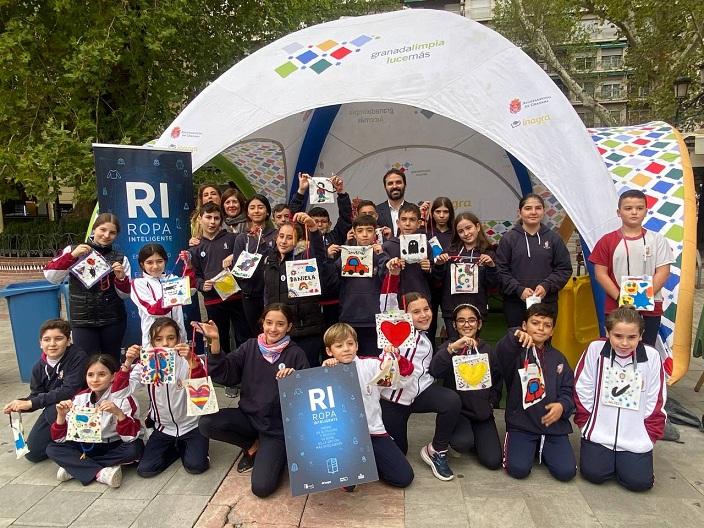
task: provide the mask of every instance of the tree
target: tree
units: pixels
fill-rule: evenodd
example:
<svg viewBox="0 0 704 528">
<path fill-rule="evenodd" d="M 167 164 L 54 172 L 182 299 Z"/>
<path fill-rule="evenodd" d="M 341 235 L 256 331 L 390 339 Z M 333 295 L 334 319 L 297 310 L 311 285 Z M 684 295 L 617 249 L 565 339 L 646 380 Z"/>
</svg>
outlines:
<svg viewBox="0 0 704 528">
<path fill-rule="evenodd" d="M 144 0 L 0 0 L 0 200 L 15 196 L 18 182 L 28 194 L 46 202 L 55 201 L 61 187 L 74 187 L 80 199 L 95 198 L 91 142 L 141 144 L 155 138 L 196 94 L 232 65 L 265 44 L 292 31 L 340 16 L 362 14 L 397 7 L 399 2 L 388 0 Z"/>
<path fill-rule="evenodd" d="M 676 112 L 676 103 L 673 96 L 672 83 L 676 78 L 685 75 L 696 79 L 693 89 L 703 90 L 698 81 L 697 64 L 704 61 L 704 12 L 700 0 L 673 0 L 669 2 L 658 0 L 497 0 L 495 24 L 498 30 L 518 45 L 523 46 L 528 53 L 546 62 L 569 90 L 585 107 L 594 111 L 605 125 L 614 123 L 608 111 L 586 92 L 579 83 L 579 74 L 573 63 L 575 55 L 589 45 L 588 28 L 582 22 L 585 15 L 595 15 L 600 22 L 613 24 L 628 46 L 625 56 L 625 66 L 628 72 L 630 104 L 647 106 L 652 114 L 662 119 L 671 120 Z"/>
</svg>

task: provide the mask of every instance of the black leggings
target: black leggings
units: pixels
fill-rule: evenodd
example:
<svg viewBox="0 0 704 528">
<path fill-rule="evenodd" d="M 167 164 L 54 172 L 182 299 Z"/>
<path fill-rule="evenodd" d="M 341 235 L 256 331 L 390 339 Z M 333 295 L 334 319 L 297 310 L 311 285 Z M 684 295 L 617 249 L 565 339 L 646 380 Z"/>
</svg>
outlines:
<svg viewBox="0 0 704 528">
<path fill-rule="evenodd" d="M 478 459 L 481 464 L 489 469 L 495 470 L 501 467 L 502 459 L 502 450 L 494 418 L 492 415 L 489 419 L 483 421 L 471 420 L 465 416 L 460 415 L 455 429 L 452 435 L 450 443 L 452 448 L 461 453 L 469 453 L 474 450 L 477 454 Z"/>
<path fill-rule="evenodd" d="M 255 459 L 251 477 L 251 487 L 252 493 L 261 498 L 271 495 L 278 487 L 283 470 L 286 466 L 286 449 L 283 435 L 270 435 L 258 432 L 252 425 L 246 414 L 239 408 L 225 408 L 214 414 L 201 416 L 199 420 L 199 430 L 205 437 L 236 445 L 245 450 L 249 449 L 258 438 L 259 444 Z"/>
<path fill-rule="evenodd" d="M 239 347 L 243 343 L 251 337 L 249 327 L 244 316 L 242 299 L 235 299 L 219 303 L 206 305 L 207 316 L 217 325 L 220 338 L 220 344 L 223 352 L 228 355 L 232 350 L 230 339 L 230 323 L 234 328 L 234 334 L 235 347 Z"/>
<path fill-rule="evenodd" d="M 98 327 L 72 327 L 72 342 L 85 351 L 88 356 L 100 353 L 111 355 L 119 364 L 121 359 L 120 355 L 124 333 L 126 328 L 126 319 Z"/>
<path fill-rule="evenodd" d="M 411 405 L 404 405 L 381 399 L 382 418 L 385 428 L 405 455 L 408 450 L 407 423 L 412 413 L 437 413 L 435 431 L 432 442 L 433 448 L 437 451 L 447 451 L 452 434 L 456 426 L 461 407 L 461 401 L 456 392 L 434 383 L 417 396 Z"/>
</svg>

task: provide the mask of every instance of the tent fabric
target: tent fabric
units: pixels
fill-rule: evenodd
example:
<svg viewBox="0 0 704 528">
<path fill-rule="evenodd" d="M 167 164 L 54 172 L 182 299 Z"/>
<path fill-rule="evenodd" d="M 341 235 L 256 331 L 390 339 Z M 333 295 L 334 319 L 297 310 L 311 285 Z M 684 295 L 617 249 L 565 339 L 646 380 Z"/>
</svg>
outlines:
<svg viewBox="0 0 704 528">
<path fill-rule="evenodd" d="M 444 11 L 406 10 L 339 20 L 306 28 L 275 41 L 242 60 L 210 85 L 187 106 L 156 142 L 156 148 L 187 148 L 192 150 L 194 170 L 246 137 L 289 118 L 295 121 L 312 109 L 339 104 L 382 103 L 400 104 L 452 120 L 475 131 L 477 135 L 511 153 L 550 190 L 576 225 L 589 247 L 603 234 L 618 226 L 615 214 L 616 194 L 605 168 L 578 116 L 552 80 L 523 52 L 499 34 L 471 20 Z M 420 144 L 431 147 L 424 154 L 434 156 L 442 146 L 430 136 Z M 588 202 L 582 198 L 599 187 L 602 199 Z M 495 204 L 510 203 L 505 197 Z M 336 171 L 343 167 L 326 167 Z"/>
</svg>

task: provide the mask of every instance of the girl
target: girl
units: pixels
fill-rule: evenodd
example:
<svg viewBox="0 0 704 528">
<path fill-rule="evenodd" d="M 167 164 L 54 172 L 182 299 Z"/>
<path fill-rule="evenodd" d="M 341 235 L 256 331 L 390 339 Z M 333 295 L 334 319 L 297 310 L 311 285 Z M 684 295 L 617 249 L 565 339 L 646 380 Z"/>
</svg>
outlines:
<svg viewBox="0 0 704 528">
<path fill-rule="evenodd" d="M 204 473 L 209 467 L 208 451 L 210 442 L 198 430 L 198 416 L 187 416 L 187 392 L 181 381 L 185 379 L 206 377 L 207 374 L 199 357 L 193 353 L 190 346 L 185 343 L 185 334 L 180 334 L 181 326 L 169 317 L 160 317 L 155 319 L 149 330 L 149 344 L 153 347 L 175 348 L 178 352 L 175 365 L 176 384 L 153 383 L 146 386 L 149 399 L 149 419 L 153 422 L 154 426 L 137 469 L 138 474 L 143 477 L 150 477 L 158 475 L 180 458 L 186 471 L 192 474 Z M 143 346 L 133 345 L 127 351 L 125 361 L 116 376 L 112 387 L 113 393 L 120 395 L 129 395 L 139 387 L 143 368 L 138 360 Z"/>
<path fill-rule="evenodd" d="M 577 365 L 574 398 L 576 406 L 575 422 L 581 430 L 580 472 L 585 479 L 598 485 L 614 477 L 619 484 L 632 491 L 649 490 L 654 484 L 653 463 L 653 449 L 655 442 L 663 436 L 666 418 L 665 410 L 666 390 L 664 371 L 659 353 L 652 347 L 641 342 L 646 323 L 634 308 L 623 306 L 606 316 L 607 340 L 595 340 L 586 349 Z"/>
<path fill-rule="evenodd" d="M 63 250 L 62 254 L 46 264 L 44 271 L 45 278 L 56 285 L 69 276 L 70 319 L 74 344 L 88 353 L 98 353 L 109 354 L 119 363 L 121 344 L 126 325 L 126 312 L 123 299 L 130 296 L 130 265 L 126 256 L 120 251 L 114 249 L 112 245 L 120 229 L 118 218 L 110 213 L 101 213 L 95 220 L 89 240 L 74 247 L 68 246 Z M 82 257 L 94 250 L 102 256 L 112 268 L 111 272 L 90 288 L 86 288 L 70 271 L 71 267 Z"/>
<path fill-rule="evenodd" d="M 57 417 L 50 430 L 54 442 L 47 447 L 47 456 L 59 465 L 57 476 L 58 481 L 66 481 L 75 478 L 85 486 L 95 480 L 114 488 L 119 487 L 122 479 L 121 465 L 130 464 L 139 460 L 144 449 L 137 401 L 130 396 L 119 397 L 111 392 L 111 386 L 117 367 L 117 362 L 109 355 L 99 354 L 91 357 L 87 364 L 86 380 L 88 389 L 79 393 L 71 400 L 65 400 L 57 404 Z M 87 407 L 96 409 L 100 418 L 101 434 L 101 443 L 87 443 L 67 439 L 68 421 L 77 407 Z"/>
<path fill-rule="evenodd" d="M 430 210 L 430 218 L 426 228 L 426 233 L 429 240 L 435 237 L 441 245 L 443 251 L 447 249 L 451 241 L 453 232 L 454 212 L 454 208 L 450 199 L 446 197 L 438 197 L 432 203 Z M 443 281 L 442 277 L 432 276 L 430 280 L 431 284 L 431 306 L 433 314 L 433 320 L 427 333 L 435 344 L 437 330 L 438 310 L 440 306 L 442 298 Z M 435 258 L 431 258 L 431 264 Z M 435 255 L 438 253 L 431 253 Z"/>
<path fill-rule="evenodd" d="M 264 306 L 264 267 L 260 260 L 274 245 L 276 231 L 269 221 L 271 209 L 269 202 L 265 196 L 256 193 L 247 204 L 247 216 L 249 224 L 249 230 L 238 235 L 234 244 L 233 254 L 223 261 L 223 267 L 229 267 L 236 263 L 244 252 L 255 256 L 253 257 L 243 256 L 249 277 L 238 276 L 237 281 L 242 291 L 242 306 L 244 314 L 244 322 L 248 328 L 250 337 L 258 334 L 258 322 Z"/>
<path fill-rule="evenodd" d="M 492 383 L 491 387 L 478 390 L 457 390 L 462 406 L 456 428 L 451 436 L 450 445 L 458 452 L 467 453 L 475 449 L 480 463 L 489 469 L 495 470 L 501 466 L 502 455 L 500 442 L 493 414 L 493 408 L 497 407 L 501 396 L 501 379 L 495 365 L 494 355 L 490 345 L 479 339 L 478 333 L 482 325 L 481 313 L 478 307 L 468 304 L 459 304 L 453 312 L 453 326 L 460 338 L 441 344 L 430 364 L 431 375 L 444 381 L 444 387 L 457 389 L 452 357 L 455 355 L 488 354 Z"/>
<path fill-rule="evenodd" d="M 315 221 L 305 213 L 295 213 L 291 224 L 283 225 L 278 231 L 275 247 L 264 260 L 264 295 L 265 303 L 283 303 L 290 307 L 294 315 L 291 336 L 306 353 L 310 366 L 319 366 L 323 346 L 322 335 L 324 328 L 324 319 L 320 304 L 320 295 L 293 298 L 289 298 L 289 289 L 287 280 L 286 263 L 290 261 L 305 258 L 310 255 L 316 259 L 321 286 L 324 290 L 328 268 L 325 264 L 325 255 L 322 238 Z M 299 243 L 304 241 L 303 229 L 307 229 L 310 234 L 310 247 L 303 248 L 297 255 L 294 251 Z"/>
<path fill-rule="evenodd" d="M 539 302 L 549 305 L 557 313 L 557 300 L 558 294 L 572 274 L 572 266 L 569 253 L 559 235 L 541 223 L 544 216 L 544 200 L 538 195 L 531 193 L 523 197 L 519 203 L 519 222 L 501 238 L 496 253 L 496 263 L 504 297 L 504 312 L 508 327 L 520 326 L 527 306 Z"/>
<path fill-rule="evenodd" d="M 470 304 L 479 308 L 482 319 L 486 319 L 488 312 L 488 289 L 496 286 L 498 282 L 493 253 L 480 221 L 477 216 L 470 212 L 464 212 L 455 217 L 452 240 L 447 251 L 438 256 L 433 268 L 433 278 L 440 280 L 442 284 L 441 306 L 449 339 L 454 341 L 459 338 L 458 330 L 453 323 L 452 315 L 457 306 L 464 304 Z M 453 280 L 457 286 L 462 286 L 463 291 L 453 293 Z"/>
<path fill-rule="evenodd" d="M 200 430 L 206 437 L 236 445 L 242 448 L 242 457 L 236 469 L 241 473 L 252 469 L 251 488 L 255 495 L 263 498 L 274 492 L 278 486 L 281 474 L 286 464 L 286 452 L 277 380 L 309 366 L 306 357 L 302 349 L 292 342 L 289 335 L 293 322 L 293 314 L 290 308 L 284 304 L 276 303 L 265 307 L 262 318 L 263 332 L 256 338 L 250 339 L 234 352 L 226 356 L 221 354 L 217 327 L 211 322 L 197 325 L 196 330 L 203 333 L 211 343 L 208 363 L 213 381 L 229 386 L 241 383 L 241 395 L 238 407 L 221 409 L 217 414 L 201 416 L 199 424 Z"/>
<path fill-rule="evenodd" d="M 432 313 L 427 298 L 415 291 L 405 295 L 406 312 L 411 315 L 415 329 L 418 333 L 414 345 L 400 350 L 399 354 L 413 364 L 412 374 L 402 378 L 398 389 L 387 388 L 382 390 L 381 397 L 382 418 L 387 431 L 404 454 L 408 452 L 407 423 L 412 413 L 437 413 L 433 440 L 421 449 L 421 457 L 431 468 L 436 478 L 445 481 L 452 480 L 454 475 L 447 461 L 447 450 L 459 416 L 461 405 L 459 397 L 454 391 L 437 384 L 428 369 L 433 355 L 433 347 L 426 333 L 431 323 Z"/>
<path fill-rule="evenodd" d="M 150 342 L 150 329 L 157 317 L 167 316 L 177 322 L 180 336 L 186 336 L 182 306 L 163 306 L 163 292 L 162 279 L 176 278 L 173 274 L 164 275 L 165 268 L 168 258 L 166 251 L 160 244 L 149 243 L 141 248 L 138 255 L 138 262 L 143 272 L 143 277 L 132 280 L 131 298 L 138 309 L 141 322 L 142 336 L 142 346 L 148 346 Z M 184 271 L 189 276 L 191 285 L 196 286 L 195 276 L 189 264 L 189 255 L 188 251 L 182 251 L 178 257 L 184 261 Z"/>
<path fill-rule="evenodd" d="M 205 183 L 199 186 L 196 202 L 196 206 L 191 218 L 191 238 L 189 241 L 189 246 L 195 246 L 199 244 L 202 233 L 200 221 L 200 208 L 207 203 L 214 203 L 220 207 L 222 197 L 221 192 L 215 183 Z"/>
<path fill-rule="evenodd" d="M 222 195 L 221 201 L 224 215 L 224 224 L 229 231 L 236 234 L 245 233 L 247 230 L 247 215 L 245 207 L 245 199 L 241 192 L 236 188 L 230 187 Z"/>
</svg>

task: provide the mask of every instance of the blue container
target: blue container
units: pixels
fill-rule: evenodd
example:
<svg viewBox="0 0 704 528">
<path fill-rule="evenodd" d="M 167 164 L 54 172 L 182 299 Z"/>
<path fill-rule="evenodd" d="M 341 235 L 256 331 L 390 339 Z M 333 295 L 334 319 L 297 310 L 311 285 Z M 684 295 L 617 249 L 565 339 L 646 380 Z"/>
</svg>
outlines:
<svg viewBox="0 0 704 528">
<path fill-rule="evenodd" d="M 39 345 L 39 329 L 43 322 L 47 320 L 60 317 L 60 306 L 59 293 L 61 286 L 45 281 L 36 281 L 10 284 L 0 291 L 0 297 L 7 299 L 15 349 L 20 373 L 21 382 L 30 383 L 32 367 L 39 360 L 41 352 Z"/>
</svg>

